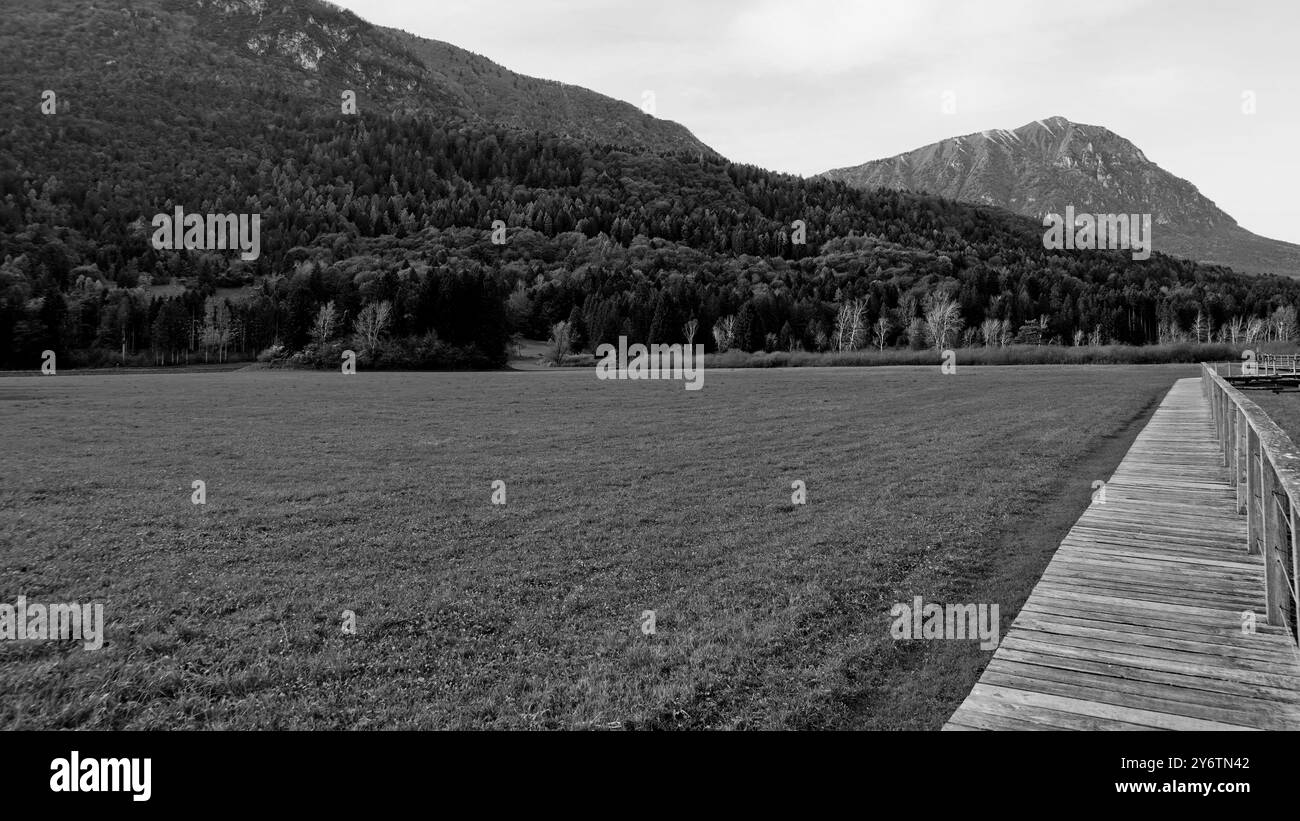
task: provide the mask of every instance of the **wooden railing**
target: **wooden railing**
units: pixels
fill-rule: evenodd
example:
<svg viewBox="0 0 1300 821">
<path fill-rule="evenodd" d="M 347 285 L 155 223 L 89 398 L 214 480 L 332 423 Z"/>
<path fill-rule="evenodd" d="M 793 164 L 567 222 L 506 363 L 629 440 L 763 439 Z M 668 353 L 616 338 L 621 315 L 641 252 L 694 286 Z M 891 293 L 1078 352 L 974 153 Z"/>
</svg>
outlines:
<svg viewBox="0 0 1300 821">
<path fill-rule="evenodd" d="M 1262 353 L 1257 355 L 1252 354 L 1238 362 L 1201 363 L 1222 376 L 1231 376 L 1300 375 L 1300 355 Z"/>
<path fill-rule="evenodd" d="M 1261 354 L 1257 356 L 1256 373 L 1263 375 L 1300 374 L 1300 355 Z"/>
<path fill-rule="evenodd" d="M 1237 511 L 1247 516 L 1247 552 L 1264 557 L 1267 618 L 1269 624 L 1287 626 L 1294 641 L 1298 632 L 1296 619 L 1298 591 L 1296 583 L 1300 576 L 1297 542 L 1300 537 L 1300 452 L 1287 434 L 1272 421 L 1257 405 L 1228 383 L 1212 363 L 1202 363 L 1202 389 L 1211 407 L 1225 466 L 1229 468 L 1231 482 L 1236 488 Z"/>
</svg>

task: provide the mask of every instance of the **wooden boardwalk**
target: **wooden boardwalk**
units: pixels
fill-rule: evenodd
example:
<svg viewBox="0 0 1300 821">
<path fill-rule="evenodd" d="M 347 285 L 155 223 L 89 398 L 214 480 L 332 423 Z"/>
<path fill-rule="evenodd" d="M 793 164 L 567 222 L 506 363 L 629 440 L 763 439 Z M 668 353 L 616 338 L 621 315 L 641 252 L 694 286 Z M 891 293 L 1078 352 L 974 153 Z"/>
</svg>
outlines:
<svg viewBox="0 0 1300 821">
<path fill-rule="evenodd" d="M 1246 553 L 1246 518 L 1236 512 L 1236 498 L 1198 378 L 1177 381 L 1107 483 L 1103 502 L 1095 500 L 1070 530 L 973 690 L 943 728 L 947 730 L 996 729 L 1300 729 L 1300 657 L 1286 627 L 1265 625 L 1265 587 L 1262 557 Z M 1252 611 L 1259 620 L 1254 635 L 1243 632 L 1243 611 Z"/>
</svg>

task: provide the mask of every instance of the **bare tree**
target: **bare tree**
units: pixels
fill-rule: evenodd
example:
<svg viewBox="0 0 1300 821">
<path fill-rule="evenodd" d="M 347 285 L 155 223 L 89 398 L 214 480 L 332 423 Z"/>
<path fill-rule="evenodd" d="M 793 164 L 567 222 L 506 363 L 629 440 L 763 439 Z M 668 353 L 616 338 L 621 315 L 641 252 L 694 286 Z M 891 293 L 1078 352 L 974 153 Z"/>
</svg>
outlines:
<svg viewBox="0 0 1300 821">
<path fill-rule="evenodd" d="M 1244 336 L 1245 326 L 1243 319 L 1239 316 L 1234 316 L 1225 326 L 1227 331 L 1228 339 L 1232 344 L 1236 344 Z"/>
<path fill-rule="evenodd" d="M 909 291 L 900 298 L 898 309 L 898 316 L 901 322 L 908 325 L 916 316 L 916 312 L 918 301 L 918 297 L 915 292 Z"/>
<path fill-rule="evenodd" d="M 1272 317 L 1276 340 L 1286 342 L 1295 338 L 1297 334 L 1297 312 L 1294 306 L 1284 306 L 1276 309 Z"/>
<path fill-rule="evenodd" d="M 1267 329 L 1267 323 L 1263 318 L 1257 317 L 1251 317 L 1246 325 L 1245 338 L 1246 344 L 1255 344 L 1263 340 L 1264 335 Z"/>
<path fill-rule="evenodd" d="M 861 347 L 866 337 L 866 325 L 865 321 L 866 305 L 861 299 L 841 302 L 838 310 L 833 335 L 837 351 L 854 350 Z"/>
<path fill-rule="evenodd" d="M 203 329 L 200 337 L 204 352 L 205 363 L 208 359 L 209 351 L 215 348 L 218 361 L 225 361 L 227 347 L 231 337 L 231 315 L 226 301 L 215 296 L 210 296 L 205 300 Z"/>
<path fill-rule="evenodd" d="M 1208 325 L 1202 311 L 1198 310 L 1192 325 L 1191 331 L 1197 343 L 1202 342 L 1202 337 L 1206 337 L 1206 341 L 1208 341 Z"/>
<path fill-rule="evenodd" d="M 848 301 L 842 301 L 838 309 L 832 335 L 836 352 L 844 350 L 845 340 L 850 322 L 850 309 Z"/>
<path fill-rule="evenodd" d="M 310 336 L 315 344 L 320 345 L 332 338 L 337 320 L 337 314 L 333 300 L 320 307 L 310 331 Z"/>
<path fill-rule="evenodd" d="M 213 348 L 218 348 L 220 344 L 219 333 L 213 326 L 205 325 L 201 333 L 200 341 L 204 354 L 204 363 L 208 362 L 210 353 Z"/>
<path fill-rule="evenodd" d="M 1162 320 L 1158 323 L 1157 330 L 1158 342 L 1161 344 L 1169 344 L 1187 341 L 1189 337 L 1187 333 L 1176 319 L 1170 319 Z"/>
<path fill-rule="evenodd" d="M 390 324 L 391 316 L 391 304 L 386 301 L 376 303 L 372 302 L 366 305 L 358 314 L 353 327 L 358 346 L 363 353 L 371 353 L 378 345 L 380 340 Z"/>
<path fill-rule="evenodd" d="M 548 361 L 556 365 L 562 365 L 565 357 L 570 352 L 571 344 L 571 335 L 569 326 L 567 322 L 561 321 L 552 326 L 545 358 Z"/>
<path fill-rule="evenodd" d="M 713 328 L 712 333 L 716 343 L 719 352 L 724 352 L 731 348 L 734 342 L 734 334 L 735 320 L 734 316 L 728 316 L 719 320 Z"/>
<path fill-rule="evenodd" d="M 683 327 L 683 332 L 688 345 L 693 345 L 693 341 L 698 330 L 699 323 L 697 318 L 693 317 L 685 323 Z"/>
<path fill-rule="evenodd" d="M 927 300 L 928 305 L 925 312 L 924 323 L 926 335 L 932 347 L 937 351 L 941 351 L 949 347 L 950 342 L 961 327 L 960 309 L 956 302 L 946 295 L 932 295 Z"/>
<path fill-rule="evenodd" d="M 1002 322 L 995 318 L 986 318 L 981 324 L 980 328 L 983 341 L 985 345 L 990 347 L 997 346 Z"/>
<path fill-rule="evenodd" d="M 892 324 L 886 315 L 882 312 L 876 321 L 873 326 L 873 336 L 876 347 L 883 352 Z"/>
<path fill-rule="evenodd" d="M 1158 333 L 1160 344 L 1171 344 L 1176 343 L 1183 339 L 1186 335 L 1177 319 L 1168 319 L 1158 324 Z"/>
<path fill-rule="evenodd" d="M 867 307 L 864 300 L 855 300 L 852 305 L 853 309 L 849 329 L 850 350 L 857 350 L 866 344 L 868 333 L 868 326 L 866 322 Z"/>
</svg>

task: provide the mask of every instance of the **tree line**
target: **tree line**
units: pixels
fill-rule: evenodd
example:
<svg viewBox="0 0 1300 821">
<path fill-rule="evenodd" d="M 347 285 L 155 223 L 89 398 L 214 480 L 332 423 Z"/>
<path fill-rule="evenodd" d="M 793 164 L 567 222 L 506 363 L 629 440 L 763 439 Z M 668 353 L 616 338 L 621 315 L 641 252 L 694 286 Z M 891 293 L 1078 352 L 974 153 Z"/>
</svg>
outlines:
<svg viewBox="0 0 1300 821">
<path fill-rule="evenodd" d="M 209 138 L 222 146 L 197 167 L 163 143 L 118 148 L 116 159 L 82 149 L 89 133 L 26 119 L 0 138 L 0 367 L 32 367 L 46 348 L 90 364 L 268 356 L 328 364 L 337 347 L 367 337 L 372 362 L 407 367 L 490 367 L 504 363 L 512 335 L 546 339 L 561 322 L 573 351 L 626 337 L 638 342 L 686 343 L 688 326 L 707 350 L 828 350 L 974 344 L 1147 344 L 1184 339 L 1294 338 L 1298 284 L 1287 278 L 1247 276 L 1158 254 L 1139 262 L 1120 252 L 1048 251 L 1041 246 L 1041 225 L 1009 213 L 901 191 L 860 191 L 836 182 L 794 177 L 699 154 L 639 151 L 493 126 L 382 114 L 323 118 L 286 96 L 268 126 L 243 134 L 220 127 Z M 261 213 L 261 258 L 246 263 L 233 253 L 155 250 L 150 243 L 150 217 L 180 206 L 188 213 Z M 386 321 L 357 337 L 363 311 L 373 321 L 382 304 Z M 504 243 L 493 243 L 493 226 L 504 223 Z"/>
</svg>

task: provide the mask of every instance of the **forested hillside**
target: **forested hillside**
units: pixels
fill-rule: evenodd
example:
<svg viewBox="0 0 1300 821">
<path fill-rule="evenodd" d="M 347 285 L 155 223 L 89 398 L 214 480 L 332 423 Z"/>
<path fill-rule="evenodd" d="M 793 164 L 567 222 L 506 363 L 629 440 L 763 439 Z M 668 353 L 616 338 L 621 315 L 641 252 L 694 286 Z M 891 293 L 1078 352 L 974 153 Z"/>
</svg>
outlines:
<svg viewBox="0 0 1300 821">
<path fill-rule="evenodd" d="M 269 50 L 248 52 L 260 72 L 233 69 L 212 37 L 169 28 L 175 18 L 116 8 L 69 21 L 61 1 L 51 9 L 23 2 L 0 40 L 0 107 L 13 114 L 0 128 L 0 367 L 33 368 L 46 348 L 79 363 L 148 362 L 306 352 L 306 359 L 331 363 L 364 332 L 369 361 L 403 366 L 486 367 L 503 364 L 511 333 L 543 338 L 565 320 L 579 349 L 626 334 L 638 341 L 684 342 L 686 322 L 696 319 L 696 343 L 747 350 L 844 347 L 843 308 L 853 305 L 856 325 L 882 330 L 881 346 L 926 345 L 925 312 L 950 296 L 967 343 L 1145 343 L 1193 335 L 1248 333 L 1247 318 L 1273 317 L 1272 335 L 1292 334 L 1299 283 L 1274 277 L 1251 278 L 1162 256 L 1138 263 L 1123 252 L 1050 252 L 1042 249 L 1041 225 L 1008 212 L 893 191 L 858 191 L 836 181 L 806 180 L 731 163 L 705 150 L 629 146 L 491 123 L 467 114 L 367 108 L 345 115 L 333 76 L 299 82 L 306 69 Z M 261 256 L 245 263 L 235 251 L 157 251 L 151 246 L 151 218 L 180 206 L 188 213 L 261 214 Z M 77 27 L 45 55 L 31 43 L 62 22 Z M 151 53 L 148 47 L 159 30 L 188 40 Z M 59 95 L 56 114 L 40 111 L 46 88 Z M 284 6 L 306 14 L 330 9 L 306 0 Z M 506 223 L 503 245 L 491 241 L 496 220 Z M 184 293 L 160 295 L 164 283 L 184 284 Z M 849 346 L 870 344 L 855 332 Z M 795 242 L 800 220 L 807 242 Z"/>
</svg>

